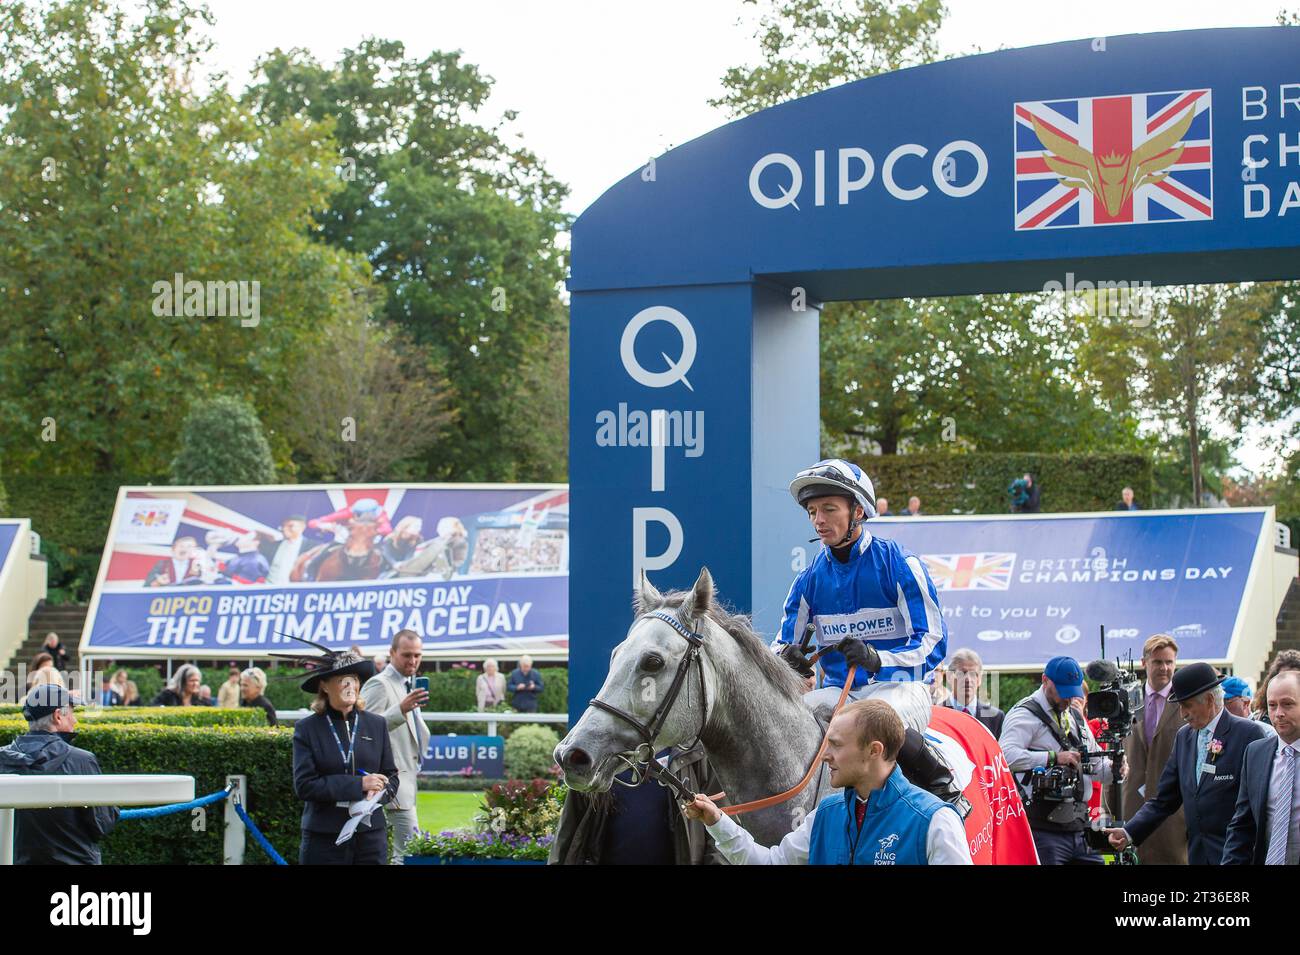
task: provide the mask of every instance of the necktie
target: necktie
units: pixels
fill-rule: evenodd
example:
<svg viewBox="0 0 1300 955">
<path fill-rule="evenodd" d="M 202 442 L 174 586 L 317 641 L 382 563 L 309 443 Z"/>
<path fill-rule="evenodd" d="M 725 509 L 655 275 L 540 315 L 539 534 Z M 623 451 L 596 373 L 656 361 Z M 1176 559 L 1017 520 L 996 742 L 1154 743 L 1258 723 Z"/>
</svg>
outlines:
<svg viewBox="0 0 1300 955">
<path fill-rule="evenodd" d="M 1210 729 L 1207 727 L 1199 731 L 1197 739 L 1197 749 L 1196 780 L 1198 784 L 1204 767 L 1210 738 Z"/>
<path fill-rule="evenodd" d="M 861 830 L 865 819 L 866 803 L 859 799 L 855 803 L 855 812 L 858 829 Z M 1284 834 L 1285 837 L 1285 829 Z"/>
<path fill-rule="evenodd" d="M 1286 861 L 1288 836 L 1295 780 L 1295 767 L 1294 750 L 1288 745 L 1276 758 L 1283 761 L 1279 777 L 1276 782 L 1277 790 L 1275 795 L 1277 810 L 1270 821 L 1269 830 L 1269 840 L 1265 865 L 1284 865 Z"/>
<path fill-rule="evenodd" d="M 1148 692 L 1146 700 L 1144 715 L 1144 726 L 1146 742 L 1149 746 L 1154 736 L 1159 715 L 1157 712 L 1157 704 L 1158 694 L 1152 692 Z"/>
</svg>

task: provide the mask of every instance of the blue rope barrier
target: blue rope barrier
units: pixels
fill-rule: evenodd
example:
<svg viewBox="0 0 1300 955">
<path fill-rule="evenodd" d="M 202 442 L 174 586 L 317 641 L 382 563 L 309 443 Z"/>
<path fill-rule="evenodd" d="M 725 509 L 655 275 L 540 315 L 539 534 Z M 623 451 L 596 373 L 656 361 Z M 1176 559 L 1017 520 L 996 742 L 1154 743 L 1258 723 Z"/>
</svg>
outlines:
<svg viewBox="0 0 1300 955">
<path fill-rule="evenodd" d="M 246 827 L 252 834 L 257 842 L 273 861 L 276 865 L 283 866 L 287 865 L 286 861 L 282 858 L 258 828 L 237 798 L 233 803 L 236 812 Z"/>
<path fill-rule="evenodd" d="M 198 798 L 189 802 L 153 807 L 120 810 L 120 819 L 153 818 L 182 812 L 209 805 L 227 798 L 230 793 L 230 788 Z"/>
</svg>

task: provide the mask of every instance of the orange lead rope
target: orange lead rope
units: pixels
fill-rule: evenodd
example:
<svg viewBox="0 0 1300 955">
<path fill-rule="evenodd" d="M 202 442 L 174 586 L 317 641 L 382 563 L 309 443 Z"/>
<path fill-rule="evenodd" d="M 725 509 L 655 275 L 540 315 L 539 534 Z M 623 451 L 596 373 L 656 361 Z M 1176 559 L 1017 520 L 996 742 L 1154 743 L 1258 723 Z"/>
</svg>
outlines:
<svg viewBox="0 0 1300 955">
<path fill-rule="evenodd" d="M 780 804 L 793 798 L 804 790 L 816 775 L 825 754 L 828 736 L 824 734 L 819 748 L 807 772 L 801 781 L 792 788 L 779 794 L 728 807 L 719 807 L 722 813 L 732 816 L 763 809 Z M 856 674 L 856 666 L 849 668 L 841 694 L 832 715 L 832 719 L 838 714 L 848 696 Z M 725 792 L 707 797 L 714 802 L 725 797 Z M 814 663 L 821 654 L 820 650 L 810 661 Z"/>
</svg>

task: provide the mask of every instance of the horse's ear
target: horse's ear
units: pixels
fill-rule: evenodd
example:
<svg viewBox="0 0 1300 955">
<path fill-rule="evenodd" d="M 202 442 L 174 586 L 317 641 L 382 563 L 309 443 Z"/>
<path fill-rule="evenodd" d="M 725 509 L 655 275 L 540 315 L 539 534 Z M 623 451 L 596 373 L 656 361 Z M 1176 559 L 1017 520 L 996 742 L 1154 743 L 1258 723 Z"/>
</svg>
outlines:
<svg viewBox="0 0 1300 955">
<path fill-rule="evenodd" d="M 634 594 L 634 610 L 639 616 L 664 604 L 662 595 L 649 580 L 644 570 L 642 570 L 638 587 Z"/>
<path fill-rule="evenodd" d="M 707 614 L 716 600 L 716 593 L 712 577 L 706 566 L 702 568 L 700 574 L 695 583 L 689 596 L 683 605 L 683 612 L 687 619 L 695 618 Z"/>
</svg>

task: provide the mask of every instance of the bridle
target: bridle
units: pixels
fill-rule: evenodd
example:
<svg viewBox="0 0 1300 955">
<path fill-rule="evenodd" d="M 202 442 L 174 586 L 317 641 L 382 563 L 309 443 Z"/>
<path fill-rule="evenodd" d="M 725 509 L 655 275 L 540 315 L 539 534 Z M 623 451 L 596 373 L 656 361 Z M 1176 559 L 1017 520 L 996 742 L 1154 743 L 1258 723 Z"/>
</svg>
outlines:
<svg viewBox="0 0 1300 955">
<path fill-rule="evenodd" d="M 656 618 L 666 623 L 690 644 L 678 665 L 677 670 L 666 694 L 648 721 L 643 722 L 625 710 L 598 698 L 589 701 L 589 705 L 602 710 L 631 725 L 642 739 L 630 758 L 623 753 L 614 757 L 626 764 L 631 773 L 632 781 L 625 782 L 614 775 L 614 781 L 633 788 L 651 779 L 672 790 L 679 800 L 692 801 L 695 794 L 691 786 L 659 763 L 655 756 L 654 740 L 661 730 L 702 651 L 705 638 L 702 634 L 689 628 L 674 615 L 662 610 L 653 610 L 636 619 Z M 699 676 L 700 695 L 703 714 L 693 742 L 682 751 L 695 747 L 707 723 L 708 713 L 703 666 L 697 668 Z"/>
<path fill-rule="evenodd" d="M 637 620 L 654 617 L 667 623 L 690 644 L 678 667 L 668 693 L 646 723 L 624 710 L 597 698 L 590 700 L 589 705 L 605 711 L 631 725 L 643 739 L 630 756 L 618 753 L 615 757 L 630 769 L 631 781 L 625 782 L 614 775 L 613 782 L 634 788 L 651 779 L 671 790 L 680 802 L 693 802 L 696 793 L 690 784 L 659 763 L 655 756 L 654 741 L 687 680 L 691 668 L 701 654 L 704 641 L 703 635 L 690 629 L 672 614 L 662 610 L 655 610 L 641 615 Z M 772 807 L 794 798 L 811 783 L 817 774 L 828 744 L 827 731 L 804 777 L 794 786 L 781 793 L 720 809 L 725 815 L 737 815 Z M 704 712 L 693 742 L 682 751 L 691 750 L 698 742 L 709 718 L 702 665 L 699 670 L 701 702 Z M 831 718 L 842 710 L 858 670 L 855 665 L 849 669 Z M 831 647 L 824 647 L 809 658 L 812 664 Z M 708 796 L 715 801 L 723 797 L 724 793 Z"/>
</svg>

